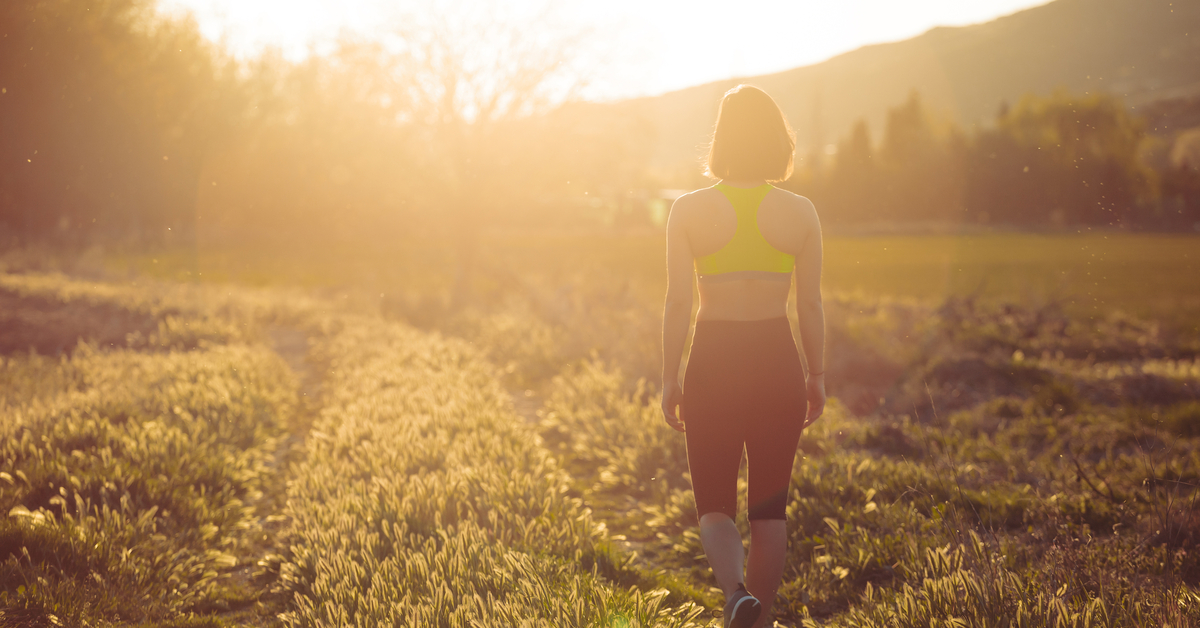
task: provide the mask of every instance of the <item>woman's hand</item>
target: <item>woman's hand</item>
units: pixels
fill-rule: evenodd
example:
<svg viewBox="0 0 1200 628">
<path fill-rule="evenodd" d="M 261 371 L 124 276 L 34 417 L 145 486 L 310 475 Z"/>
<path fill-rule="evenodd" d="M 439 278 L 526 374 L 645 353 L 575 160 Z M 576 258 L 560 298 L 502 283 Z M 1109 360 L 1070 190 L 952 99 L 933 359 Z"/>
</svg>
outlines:
<svg viewBox="0 0 1200 628">
<path fill-rule="evenodd" d="M 679 407 L 682 403 L 683 397 L 683 393 L 682 388 L 677 380 L 667 380 L 664 384 L 661 406 L 665 421 L 672 428 L 679 432 L 685 432 L 685 426 L 683 421 L 679 416 Z"/>
<path fill-rule="evenodd" d="M 801 429 L 806 428 L 815 422 L 822 415 L 826 402 L 826 398 L 824 384 L 824 372 L 816 375 L 809 375 L 806 384 L 808 408 L 804 423 Z"/>
</svg>

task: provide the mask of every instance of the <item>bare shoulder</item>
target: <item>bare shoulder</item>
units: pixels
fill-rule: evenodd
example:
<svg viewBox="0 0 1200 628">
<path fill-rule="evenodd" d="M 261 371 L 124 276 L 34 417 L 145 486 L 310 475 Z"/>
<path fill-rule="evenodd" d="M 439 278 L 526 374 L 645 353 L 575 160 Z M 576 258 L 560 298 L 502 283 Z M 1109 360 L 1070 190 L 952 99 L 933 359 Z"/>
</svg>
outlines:
<svg viewBox="0 0 1200 628">
<path fill-rule="evenodd" d="M 719 191 L 714 187 L 708 187 L 692 191 L 679 196 L 674 202 L 673 207 L 693 207 L 702 205 L 711 202 L 715 195 L 720 195 Z"/>
<path fill-rule="evenodd" d="M 773 200 L 780 208 L 794 217 L 807 222 L 815 222 L 817 219 L 817 214 L 815 206 L 807 197 L 802 196 L 781 188 L 775 188 L 772 192 Z"/>
<path fill-rule="evenodd" d="M 695 214 L 711 202 L 711 194 L 716 191 L 714 188 L 703 188 L 682 195 L 676 198 L 671 207 L 669 219 L 677 222 L 690 220 Z"/>
</svg>

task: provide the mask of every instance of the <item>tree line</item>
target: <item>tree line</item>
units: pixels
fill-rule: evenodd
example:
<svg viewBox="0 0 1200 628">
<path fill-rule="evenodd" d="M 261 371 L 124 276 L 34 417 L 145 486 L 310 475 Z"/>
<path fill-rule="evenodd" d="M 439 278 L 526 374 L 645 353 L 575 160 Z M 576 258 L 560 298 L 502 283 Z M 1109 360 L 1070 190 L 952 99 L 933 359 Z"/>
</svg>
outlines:
<svg viewBox="0 0 1200 628">
<path fill-rule="evenodd" d="M 202 37 L 193 19 L 158 15 L 153 0 L 11 0 L 0 5 L 0 243 L 46 239 L 59 242 L 128 241 L 137 243 L 190 242 L 202 237 L 224 242 L 284 242 L 437 237 L 451 232 L 467 244 L 482 228 L 499 223 L 570 223 L 587 214 L 589 203 L 561 212 L 557 199 L 584 199 L 589 189 L 648 187 L 638 161 L 649 135 L 633 120 L 578 102 L 579 71 L 573 32 L 528 38 L 518 23 L 477 11 L 468 19 L 428 13 L 395 28 L 391 42 L 344 39 L 333 52 L 293 63 L 274 50 L 240 61 Z"/>
<path fill-rule="evenodd" d="M 873 143 L 867 123 L 861 119 L 830 155 L 817 151 L 802 159 L 796 175 L 784 185 L 815 200 L 826 222 L 844 225 L 891 223 L 963 224 L 1033 228 L 1108 227 L 1200 231 L 1200 135 L 1193 131 L 1166 138 L 1148 134 L 1145 122 L 1116 98 L 1108 94 L 1075 95 L 1060 91 L 1047 96 L 1027 95 L 1014 105 L 1002 105 L 993 124 L 967 130 L 931 112 L 914 91 L 905 103 L 889 109 L 881 142 Z"/>
<path fill-rule="evenodd" d="M 526 26 L 484 14 L 467 21 L 431 14 L 396 29 L 390 41 L 345 40 L 331 53 L 292 63 L 271 50 L 243 62 L 202 37 L 192 19 L 162 17 L 151 0 L 9 0 L 0 9 L 0 246 L 22 241 L 155 243 L 389 241 L 452 237 L 468 252 L 481 230 L 495 226 L 592 227 L 611 224 L 650 224 L 659 189 L 690 186 L 695 180 L 652 173 L 647 164 L 655 129 L 626 109 L 578 102 L 580 45 L 569 30 L 556 37 L 527 37 Z M 968 130 L 932 114 L 915 95 L 890 111 L 879 142 L 861 121 L 831 154 L 804 155 L 786 186 L 814 198 L 828 224 L 963 223 L 1033 227 L 1089 225 L 1191 230 L 1200 219 L 1200 135 L 1184 133 L 1168 141 L 1148 135 L 1143 122 L 1115 99 L 1104 95 L 1028 97 L 1000 112 L 994 124 Z"/>
</svg>

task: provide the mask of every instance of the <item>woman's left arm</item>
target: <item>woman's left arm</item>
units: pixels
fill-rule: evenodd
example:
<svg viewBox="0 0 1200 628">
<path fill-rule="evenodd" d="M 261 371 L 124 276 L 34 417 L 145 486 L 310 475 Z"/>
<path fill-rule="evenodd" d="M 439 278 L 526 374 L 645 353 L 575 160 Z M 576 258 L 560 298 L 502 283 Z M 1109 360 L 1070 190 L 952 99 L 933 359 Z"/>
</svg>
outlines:
<svg viewBox="0 0 1200 628">
<path fill-rule="evenodd" d="M 808 199 L 803 199 L 801 215 L 804 225 L 805 240 L 795 259 L 796 310 L 801 338 L 801 347 L 805 355 L 808 368 L 806 383 L 808 407 L 803 426 L 808 427 L 822 415 L 826 402 L 824 373 L 825 369 L 825 321 L 820 284 L 823 259 L 822 238 L 819 221 L 815 208 Z"/>
<path fill-rule="evenodd" d="M 667 425 L 680 432 L 686 431 L 677 408 L 682 403 L 683 392 L 679 377 L 679 369 L 690 323 L 693 300 L 693 258 L 684 223 L 683 212 L 680 208 L 682 197 L 672 207 L 667 223 L 667 261 L 668 283 L 664 312 L 662 337 L 663 349 L 662 384 L 663 388 L 662 409 Z"/>
</svg>

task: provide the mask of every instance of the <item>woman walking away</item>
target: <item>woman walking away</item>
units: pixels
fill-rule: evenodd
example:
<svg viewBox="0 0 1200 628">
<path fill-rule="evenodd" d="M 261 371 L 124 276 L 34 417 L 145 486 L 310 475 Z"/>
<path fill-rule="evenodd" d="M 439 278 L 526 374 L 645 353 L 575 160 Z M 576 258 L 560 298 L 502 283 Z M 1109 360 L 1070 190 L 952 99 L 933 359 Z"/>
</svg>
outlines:
<svg viewBox="0 0 1200 628">
<path fill-rule="evenodd" d="M 756 628 L 765 623 L 782 578 L 787 540 L 785 508 L 794 457 L 801 431 L 820 417 L 824 408 L 824 316 L 820 290 L 822 243 L 816 209 L 808 199 L 769 185 L 791 175 L 795 140 L 779 108 L 769 95 L 756 87 L 741 85 L 727 92 L 721 102 L 707 163 L 709 176 L 720 180 L 716 185 L 680 197 L 672 207 L 667 226 L 668 285 L 663 326 L 663 411 L 667 425 L 684 434 L 703 547 L 716 579 L 725 596 L 725 627 Z M 748 561 L 736 526 L 737 480 L 743 450 L 748 464 L 748 509 L 751 537 Z M 679 369 L 691 318 L 693 271 L 698 278 L 700 304 L 683 385 L 679 381 Z M 786 314 L 790 281 L 794 277 L 801 342 L 809 371 L 804 372 Z"/>
</svg>

